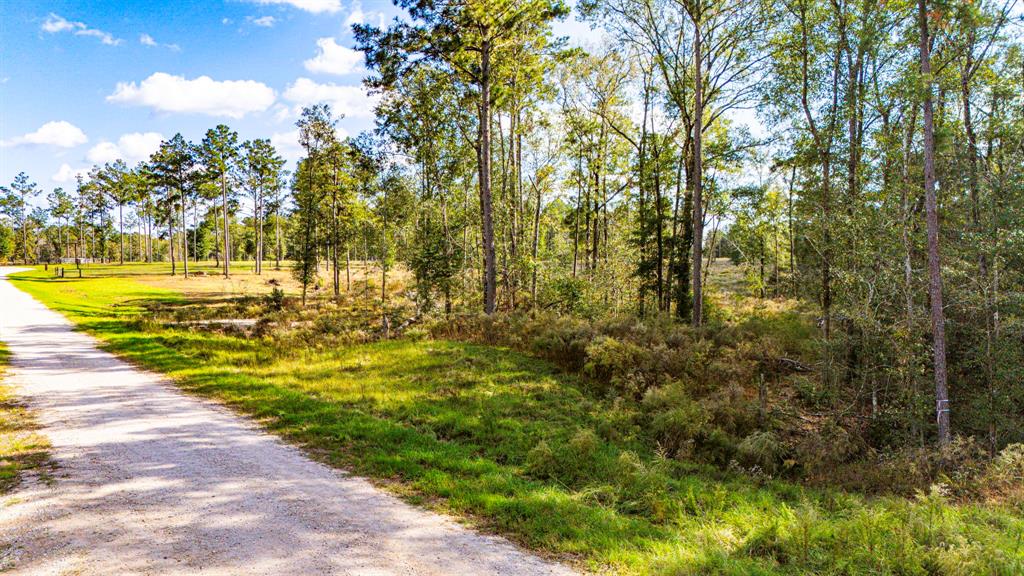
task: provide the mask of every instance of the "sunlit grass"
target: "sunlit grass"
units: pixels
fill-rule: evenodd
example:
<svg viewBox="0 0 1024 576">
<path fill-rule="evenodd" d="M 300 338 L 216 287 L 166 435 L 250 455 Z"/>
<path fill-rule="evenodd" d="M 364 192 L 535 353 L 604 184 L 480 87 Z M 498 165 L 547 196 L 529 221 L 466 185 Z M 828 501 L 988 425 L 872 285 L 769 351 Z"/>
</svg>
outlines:
<svg viewBox="0 0 1024 576">
<path fill-rule="evenodd" d="M 590 394 L 582 382 L 553 370 L 547 363 L 504 349 L 444 341 L 391 341 L 338 348 L 282 348 L 272 339 L 246 339 L 198 331 L 156 328 L 144 331 L 129 321 L 147 300 L 180 300 L 182 293 L 138 278 L 109 276 L 56 280 L 40 270 L 17 277 L 14 282 L 104 341 L 108 349 L 140 365 L 168 375 L 184 389 L 226 403 L 325 462 L 369 477 L 413 502 L 450 512 L 533 548 L 602 572 L 639 574 L 1024 574 L 1024 521 L 1020 512 L 1006 507 L 948 504 L 938 492 L 910 501 L 897 498 L 871 499 L 838 491 L 810 490 L 794 484 L 721 473 L 658 457 L 639 435 L 615 427 L 617 407 Z M 553 473 L 539 475 L 539 460 Z"/>
</svg>

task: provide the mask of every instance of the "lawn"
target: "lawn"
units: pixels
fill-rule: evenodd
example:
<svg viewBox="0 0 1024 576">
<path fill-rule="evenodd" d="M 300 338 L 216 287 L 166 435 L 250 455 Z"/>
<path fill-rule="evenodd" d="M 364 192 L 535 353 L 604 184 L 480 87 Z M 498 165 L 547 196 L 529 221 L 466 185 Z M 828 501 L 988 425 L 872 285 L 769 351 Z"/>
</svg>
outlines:
<svg viewBox="0 0 1024 576">
<path fill-rule="evenodd" d="M 36 270 L 20 274 L 12 281 L 103 341 L 107 349 L 143 367 L 166 374 L 183 389 L 230 405 L 321 461 L 362 474 L 414 503 L 451 513 L 485 530 L 503 534 L 527 547 L 597 572 L 640 574 L 1024 574 L 1024 514 L 1005 505 L 950 505 L 938 490 L 915 499 L 875 498 L 714 471 L 659 457 L 633 429 L 621 407 L 589 394 L 586 384 L 555 370 L 548 363 L 504 349 L 437 340 L 396 340 L 340 347 L 286 347 L 269 338 L 244 338 L 135 322 L 148 301 L 180 302 L 215 282 L 212 278 L 170 279 L 161 264 L 89 267 L 81 278 L 53 278 L 53 271 Z M 254 291 L 266 283 L 239 269 L 238 280 Z M 223 284 L 212 291 L 231 293 Z"/>
</svg>

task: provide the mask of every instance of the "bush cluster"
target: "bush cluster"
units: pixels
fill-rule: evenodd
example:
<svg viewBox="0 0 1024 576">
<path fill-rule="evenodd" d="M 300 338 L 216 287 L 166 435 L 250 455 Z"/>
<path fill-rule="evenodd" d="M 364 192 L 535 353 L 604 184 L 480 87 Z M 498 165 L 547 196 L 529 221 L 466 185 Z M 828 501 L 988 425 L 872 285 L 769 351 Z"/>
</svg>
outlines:
<svg viewBox="0 0 1024 576">
<path fill-rule="evenodd" d="M 870 417 L 836 408 L 844 404 L 835 383 L 826 383 L 815 363 L 823 351 L 817 347 L 813 319 L 785 308 L 721 317 L 711 326 L 697 330 L 666 317 L 639 318 L 629 315 L 589 318 L 552 312 L 453 317 L 429 327 L 432 336 L 511 347 L 551 361 L 566 371 L 578 374 L 592 393 L 612 403 L 607 421 L 591 433 L 602 439 L 640 438 L 649 448 L 673 460 L 713 466 L 768 479 L 782 476 L 876 493 L 912 494 L 938 482 L 955 497 L 969 498 L 997 494 L 1007 498 L 1022 491 L 1012 481 L 1020 476 L 1024 453 L 1009 448 L 996 460 L 973 441 L 961 439 L 944 452 L 932 448 L 890 449 L 873 444 L 873 430 L 885 418 L 884 413 Z M 569 484 L 606 470 L 622 475 L 610 456 L 603 460 L 586 450 L 590 436 L 575 438 L 556 448 L 542 443 L 532 455 L 530 469 L 536 474 Z"/>
</svg>

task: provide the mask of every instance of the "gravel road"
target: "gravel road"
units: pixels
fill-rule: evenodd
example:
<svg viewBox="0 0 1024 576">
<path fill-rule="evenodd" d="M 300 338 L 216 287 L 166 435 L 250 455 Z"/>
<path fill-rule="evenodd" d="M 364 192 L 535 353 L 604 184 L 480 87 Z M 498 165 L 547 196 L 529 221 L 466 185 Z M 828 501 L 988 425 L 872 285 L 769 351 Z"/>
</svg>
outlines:
<svg viewBox="0 0 1024 576">
<path fill-rule="evenodd" d="M 0 336 L 13 353 L 11 382 L 36 410 L 59 467 L 55 484 L 30 480 L 0 504 L 0 573 L 41 575 L 320 575 L 571 575 L 573 571 L 523 552 L 503 539 L 478 534 L 446 518 L 411 506 L 376 489 L 366 481 L 316 463 L 222 407 L 183 394 L 157 376 L 139 370 L 98 349 L 92 337 L 72 331 L 67 321 L 3 279 L 13 269 L 0 267 Z"/>
</svg>

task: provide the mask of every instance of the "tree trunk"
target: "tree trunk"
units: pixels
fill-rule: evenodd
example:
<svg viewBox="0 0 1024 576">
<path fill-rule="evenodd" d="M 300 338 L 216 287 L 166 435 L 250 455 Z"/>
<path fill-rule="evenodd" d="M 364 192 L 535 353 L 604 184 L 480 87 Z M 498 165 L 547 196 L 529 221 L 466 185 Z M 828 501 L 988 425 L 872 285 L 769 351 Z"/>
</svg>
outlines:
<svg viewBox="0 0 1024 576">
<path fill-rule="evenodd" d="M 536 195 L 536 203 L 534 211 L 533 234 L 531 250 L 532 267 L 531 290 L 531 307 L 536 308 L 538 270 L 539 230 L 542 194 L 540 186 L 535 185 Z"/>
<path fill-rule="evenodd" d="M 188 236 L 186 218 L 186 200 L 184 192 L 182 190 L 181 197 L 182 232 L 183 242 L 182 262 L 183 262 L 184 277 L 188 278 L 189 274 L 188 269 Z"/>
<path fill-rule="evenodd" d="M 573 244 L 573 258 L 572 277 L 576 278 L 578 271 L 578 253 L 579 243 L 580 217 L 582 205 L 582 193 L 583 189 L 582 172 L 582 145 L 578 158 L 578 182 L 574 221 Z"/>
<path fill-rule="evenodd" d="M 493 314 L 496 310 L 496 273 L 493 216 L 493 206 L 491 192 L 491 149 L 490 145 L 491 99 L 491 45 L 490 41 L 483 41 L 481 51 L 480 98 L 479 121 L 479 137 L 477 146 L 482 227 L 483 258 L 484 264 L 483 292 L 484 310 L 486 314 Z"/>
<path fill-rule="evenodd" d="M 276 246 L 275 253 L 275 268 L 279 271 L 281 267 L 282 247 L 282 241 L 280 231 L 280 215 L 275 212 L 275 242 Z"/>
<path fill-rule="evenodd" d="M 23 249 L 24 261 L 26 265 L 30 263 L 28 236 L 28 205 L 24 195 L 22 195 L 22 211 L 23 209 L 22 219 Z"/>
<path fill-rule="evenodd" d="M 936 413 L 939 446 L 947 446 L 951 441 L 949 401 L 947 383 L 945 324 L 939 244 L 939 229 L 935 168 L 934 120 L 930 55 L 930 40 L 928 26 L 926 0 L 918 0 L 918 10 L 920 37 L 920 68 L 922 76 L 926 83 L 922 104 L 924 125 L 923 147 L 924 157 L 924 179 L 926 211 L 930 302 L 933 339 L 933 358 L 936 395 Z"/>
<path fill-rule="evenodd" d="M 676 240 L 679 244 L 675 250 L 677 254 L 676 289 L 676 317 L 681 320 L 689 322 L 692 320 L 692 303 L 690 291 L 691 279 L 690 275 L 691 271 L 689 256 L 692 249 L 693 238 L 692 199 L 692 170 L 687 170 L 685 181 L 682 185 L 683 202 L 681 224 L 682 228 L 681 238 Z M 682 171 L 687 162 L 686 151 L 689 147 L 689 143 L 684 146 L 680 153 L 678 179 L 683 180 Z M 677 189 L 677 196 L 681 192 Z"/>
<path fill-rule="evenodd" d="M 339 246 L 338 235 L 338 209 L 337 204 L 338 180 L 339 182 L 337 165 L 335 165 L 334 176 L 334 185 L 332 188 L 332 208 L 331 254 L 333 267 L 333 271 L 332 276 L 334 297 L 340 296 L 340 275 L 338 250 Z"/>
<path fill-rule="evenodd" d="M 656 276 L 656 283 L 657 307 L 659 311 L 664 310 L 665 297 L 664 272 L 665 253 L 664 238 L 664 214 L 662 198 L 661 171 L 660 166 L 661 148 L 657 141 L 657 134 L 654 115 L 651 116 L 651 128 L 653 136 L 652 154 L 654 162 L 653 197 L 655 221 L 655 236 L 656 258 L 655 268 Z"/>
<path fill-rule="evenodd" d="M 791 175 L 788 190 L 788 234 L 789 256 L 789 266 L 791 293 L 790 295 L 795 297 L 796 293 L 797 279 L 795 256 L 795 226 L 793 214 L 793 195 L 795 183 L 796 169 L 796 164 L 795 160 L 791 169 Z"/>
<path fill-rule="evenodd" d="M 703 102 L 702 41 L 699 14 L 694 19 L 694 64 L 695 68 L 693 138 L 694 155 L 693 164 L 694 168 L 693 183 L 693 258 L 692 267 L 693 298 L 692 321 L 693 326 L 698 327 L 703 324 L 703 292 L 701 268 L 703 261 L 703 209 L 702 186 L 703 171 L 702 160 Z"/>
<path fill-rule="evenodd" d="M 221 177 L 222 198 L 224 229 L 224 248 L 223 263 L 224 277 L 227 278 L 230 276 L 230 270 L 231 248 L 228 209 L 227 187 L 226 178 L 226 174 L 222 172 Z"/>
<path fill-rule="evenodd" d="M 174 226 L 173 222 L 174 214 L 174 209 L 172 204 L 170 212 L 168 215 L 168 239 L 169 255 L 172 266 L 172 276 L 176 275 L 176 263 L 174 253 Z"/>
<path fill-rule="evenodd" d="M 215 266 L 220 269 L 221 265 L 221 257 L 222 253 L 221 238 L 221 230 L 217 207 L 212 202 L 210 212 L 213 217 L 213 228 L 215 235 L 215 248 L 214 252 L 215 258 Z"/>
<path fill-rule="evenodd" d="M 260 274 L 260 262 L 259 215 L 259 194 L 258 191 L 254 193 L 254 210 L 253 217 L 254 239 L 254 271 L 256 275 Z"/>
<path fill-rule="evenodd" d="M 124 238 L 123 215 L 123 204 L 119 203 L 118 205 L 119 215 L 119 265 L 124 265 Z"/>
</svg>

